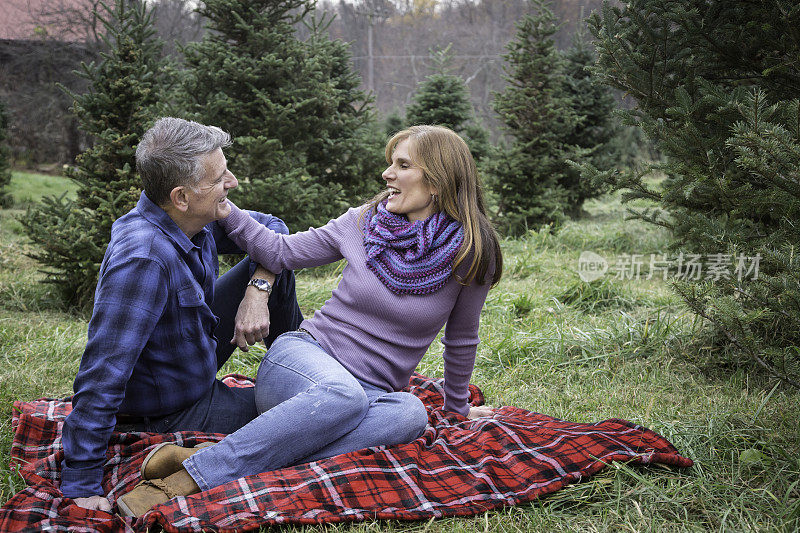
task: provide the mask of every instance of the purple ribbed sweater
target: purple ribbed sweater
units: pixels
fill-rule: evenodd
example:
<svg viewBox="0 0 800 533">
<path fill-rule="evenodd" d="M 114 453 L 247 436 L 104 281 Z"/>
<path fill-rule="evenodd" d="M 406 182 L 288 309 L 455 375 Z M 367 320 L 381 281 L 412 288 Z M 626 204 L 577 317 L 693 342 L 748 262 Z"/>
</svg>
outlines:
<svg viewBox="0 0 800 533">
<path fill-rule="evenodd" d="M 352 208 L 322 227 L 290 235 L 284 235 L 271 231 L 232 204 L 232 213 L 220 222 L 233 241 L 264 267 L 272 271 L 318 266 L 342 259 L 347 260 L 341 280 L 321 309 L 301 324 L 323 347 L 358 379 L 387 390 L 398 390 L 406 386 L 411 375 L 442 327 L 446 324 L 443 338 L 445 370 L 445 409 L 464 415 L 468 413 L 468 385 L 475 362 L 480 313 L 489 290 L 489 283 L 464 286 L 451 277 L 443 288 L 428 295 L 397 295 L 388 289 L 367 266 L 362 232 L 358 224 L 359 208 Z"/>
</svg>

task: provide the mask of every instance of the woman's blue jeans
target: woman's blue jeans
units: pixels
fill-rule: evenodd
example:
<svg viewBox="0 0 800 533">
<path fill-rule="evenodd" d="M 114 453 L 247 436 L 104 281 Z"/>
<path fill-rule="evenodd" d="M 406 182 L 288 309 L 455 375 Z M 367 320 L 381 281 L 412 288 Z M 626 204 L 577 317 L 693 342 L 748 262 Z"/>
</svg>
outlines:
<svg viewBox="0 0 800 533">
<path fill-rule="evenodd" d="M 307 333 L 298 331 L 283 334 L 271 345 L 258 370 L 255 395 L 259 416 L 215 445 L 198 451 L 183 463 L 200 488 L 205 490 L 238 478 L 373 446 L 407 443 L 419 437 L 427 425 L 427 412 L 421 401 L 410 393 L 386 391 L 357 380 Z"/>
</svg>

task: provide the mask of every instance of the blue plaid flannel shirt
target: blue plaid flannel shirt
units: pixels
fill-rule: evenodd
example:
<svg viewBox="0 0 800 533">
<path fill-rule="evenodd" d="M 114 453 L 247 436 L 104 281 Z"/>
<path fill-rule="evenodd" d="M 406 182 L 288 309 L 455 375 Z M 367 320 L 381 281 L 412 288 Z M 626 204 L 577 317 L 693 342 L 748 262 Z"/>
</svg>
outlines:
<svg viewBox="0 0 800 533">
<path fill-rule="evenodd" d="M 173 413 L 194 403 L 211 388 L 217 372 L 215 327 L 218 321 L 210 309 L 219 270 L 217 253 L 243 254 L 215 221 L 190 240 L 166 213 L 142 193 L 136 207 L 114 223 L 109 244 L 101 266 L 87 343 L 74 384 L 73 409 L 63 425 L 63 445 L 66 458 L 62 464 L 61 489 L 66 497 L 84 497 L 104 494 L 101 484 L 109 439 L 115 425 L 117 412 L 138 416 L 158 416 Z M 275 231 L 289 233 L 282 220 L 270 215 L 251 212 L 251 216 Z"/>
</svg>

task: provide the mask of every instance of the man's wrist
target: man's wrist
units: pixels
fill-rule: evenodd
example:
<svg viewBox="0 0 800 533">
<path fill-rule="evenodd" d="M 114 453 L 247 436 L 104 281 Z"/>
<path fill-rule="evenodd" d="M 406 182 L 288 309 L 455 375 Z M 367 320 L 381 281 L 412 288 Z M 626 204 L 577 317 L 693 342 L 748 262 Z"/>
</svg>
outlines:
<svg viewBox="0 0 800 533">
<path fill-rule="evenodd" d="M 247 285 L 248 287 L 252 286 L 259 290 L 259 291 L 266 292 L 269 297 L 272 291 L 272 284 L 267 280 L 259 277 L 251 278 Z"/>
</svg>

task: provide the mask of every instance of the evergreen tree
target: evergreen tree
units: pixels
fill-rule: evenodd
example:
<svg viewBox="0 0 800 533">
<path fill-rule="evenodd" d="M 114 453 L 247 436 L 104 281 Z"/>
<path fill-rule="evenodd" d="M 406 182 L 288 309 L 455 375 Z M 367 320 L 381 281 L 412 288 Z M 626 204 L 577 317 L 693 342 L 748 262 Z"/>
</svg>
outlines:
<svg viewBox="0 0 800 533">
<path fill-rule="evenodd" d="M 186 50 L 187 73 L 184 83 L 187 110 L 192 117 L 202 122 L 218 126 L 233 134 L 235 144 L 227 151 L 230 167 L 241 183 L 233 198 L 248 208 L 269 212 L 283 219 L 293 231 L 324 223 L 340 214 L 349 204 L 359 202 L 379 187 L 382 140 L 373 135 L 374 116 L 367 97 L 359 88 L 359 78 L 352 70 L 348 45 L 326 36 L 327 21 L 309 17 L 314 3 L 308 0 L 206 0 L 198 10 L 209 22 L 209 30 L 202 42 L 189 45 Z M 293 25 L 303 22 L 308 26 L 311 35 L 304 41 L 297 40 Z"/>
<path fill-rule="evenodd" d="M 418 85 L 416 92 L 412 96 L 412 101 L 406 110 L 406 123 L 413 125 L 425 124 L 445 126 L 458 133 L 462 132 L 467 123 L 473 116 L 473 110 L 469 98 L 469 90 L 461 77 L 450 74 L 452 58 L 452 43 L 446 47 L 430 54 L 434 72 Z"/>
<path fill-rule="evenodd" d="M 42 203 L 29 209 L 21 220 L 30 239 L 40 247 L 34 258 L 44 264 L 48 282 L 55 284 L 66 304 L 84 307 L 90 302 L 113 222 L 136 204 L 140 191 L 140 181 L 135 172 L 135 147 L 154 116 L 157 104 L 162 95 L 159 73 L 165 72 L 159 60 L 161 44 L 154 36 L 149 12 L 143 3 L 126 0 L 116 0 L 112 10 L 101 4 L 105 11 L 96 14 L 106 30 L 104 40 L 107 50 L 102 52 L 100 63 L 83 64 L 80 74 L 89 81 L 89 92 L 79 95 L 71 94 L 74 100 L 73 111 L 79 119 L 82 129 L 93 137 L 94 145 L 77 157 L 75 166 L 66 171 L 66 176 L 78 184 L 77 199 L 72 201 L 54 197 L 45 197 Z"/>
<path fill-rule="evenodd" d="M 398 111 L 394 111 L 387 115 L 383 121 L 383 130 L 387 139 L 392 137 L 396 133 L 407 127 L 405 125 L 404 119 Z"/>
<path fill-rule="evenodd" d="M 462 78 L 449 73 L 452 60 L 451 44 L 444 49 L 431 53 L 431 58 L 435 72 L 421 82 L 412 97 L 412 101 L 406 110 L 406 123 L 410 125 L 427 124 L 445 126 L 462 135 L 469 146 L 474 157 L 479 160 L 485 155 L 488 145 L 488 132 L 475 122 L 474 112 L 468 87 Z"/>
<path fill-rule="evenodd" d="M 559 220 L 563 215 L 569 195 L 565 187 L 567 168 L 566 160 L 576 157 L 574 147 L 566 144 L 566 139 L 579 123 L 576 114 L 571 108 L 572 100 L 565 94 L 562 79 L 564 61 L 554 44 L 553 36 L 557 29 L 555 16 L 543 0 L 534 0 L 532 4 L 538 13 L 525 15 L 518 24 L 516 36 L 507 46 L 508 52 L 505 56 L 508 87 L 495 98 L 494 107 L 514 140 L 509 148 L 499 150 L 484 167 L 492 176 L 492 183 L 498 198 L 500 225 L 507 233 L 518 234 L 531 226 Z"/>
<path fill-rule="evenodd" d="M 593 176 L 624 192 L 627 199 L 644 198 L 656 201 L 660 209 L 632 210 L 633 215 L 673 230 L 675 249 L 718 259 L 722 267 L 709 279 L 678 280 L 674 286 L 694 311 L 706 319 L 721 354 L 741 354 L 800 386 L 800 271 L 796 257 L 800 241 L 795 222 L 800 218 L 800 112 L 800 33 L 800 7 L 792 0 L 770 0 L 758 2 L 632 0 L 623 7 L 604 6 L 602 15 L 594 15 L 589 24 L 598 44 L 600 70 L 606 82 L 637 98 L 638 106 L 629 112 L 626 120 L 640 126 L 666 157 L 665 163 L 633 173 L 587 171 Z M 652 187 L 642 178 L 655 169 L 667 174 L 661 188 Z"/>
<path fill-rule="evenodd" d="M 576 148 L 575 156 L 582 162 L 587 163 L 600 170 L 610 170 L 620 165 L 622 161 L 621 130 L 613 114 L 617 104 L 610 90 L 591 70 L 596 60 L 592 44 L 587 41 L 585 30 L 582 23 L 574 35 L 572 46 L 563 54 L 564 60 L 562 81 L 564 94 L 570 99 L 570 106 L 577 118 L 575 126 L 564 139 L 565 144 Z M 584 202 L 588 199 L 595 198 L 607 191 L 607 187 L 582 177 L 579 169 L 575 167 L 566 167 L 561 183 L 567 195 L 567 212 L 573 215 L 580 213 Z"/>
<path fill-rule="evenodd" d="M 426 124 L 445 126 L 459 133 L 463 130 L 466 124 L 472 117 L 472 107 L 469 101 L 469 92 L 464 80 L 457 76 L 446 74 L 432 74 L 421 83 L 412 97 L 412 101 L 406 110 L 406 122 L 411 125 Z"/>
<path fill-rule="evenodd" d="M 13 200 L 7 188 L 10 183 L 11 177 L 9 159 L 9 150 L 6 143 L 7 135 L 8 121 L 4 102 L 0 100 L 0 207 L 11 207 Z"/>
</svg>

